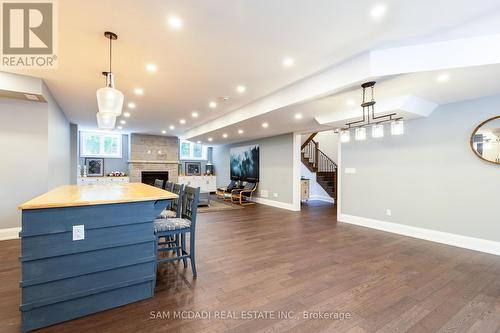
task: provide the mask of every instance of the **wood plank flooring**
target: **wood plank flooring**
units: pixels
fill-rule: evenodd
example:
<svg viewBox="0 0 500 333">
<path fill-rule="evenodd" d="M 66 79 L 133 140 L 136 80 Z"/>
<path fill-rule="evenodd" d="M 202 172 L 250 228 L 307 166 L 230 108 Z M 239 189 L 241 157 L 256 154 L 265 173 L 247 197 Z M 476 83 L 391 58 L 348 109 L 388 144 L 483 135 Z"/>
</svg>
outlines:
<svg viewBox="0 0 500 333">
<path fill-rule="evenodd" d="M 46 328 L 42 332 L 249 332 L 500 332 L 500 257 L 335 222 L 335 210 L 329 205 L 304 206 L 303 212 L 291 212 L 261 205 L 249 206 L 244 209 L 200 214 L 197 232 L 198 279 L 193 279 L 190 268 L 185 270 L 182 265 L 169 263 L 161 266 L 154 298 Z M 19 240 L 0 241 L 0 333 L 20 332 L 19 296 Z M 158 318 L 181 310 L 185 316 L 200 314 L 215 316 L 218 311 L 231 311 L 239 317 L 242 311 L 293 311 L 292 319 L 188 319 Z M 349 313 L 349 318 L 344 320 L 322 319 L 303 319 L 304 310 L 311 314 L 330 313 Z"/>
</svg>

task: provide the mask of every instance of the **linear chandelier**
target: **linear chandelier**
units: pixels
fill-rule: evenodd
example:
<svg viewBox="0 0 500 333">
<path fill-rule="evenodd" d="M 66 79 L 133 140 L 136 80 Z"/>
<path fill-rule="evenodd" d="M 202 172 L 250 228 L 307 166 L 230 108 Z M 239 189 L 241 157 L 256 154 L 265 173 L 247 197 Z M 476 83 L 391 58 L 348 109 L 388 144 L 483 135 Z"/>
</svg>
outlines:
<svg viewBox="0 0 500 333">
<path fill-rule="evenodd" d="M 340 136 L 341 142 L 346 143 L 350 141 L 351 133 L 351 129 L 354 129 L 356 141 L 364 141 L 367 137 L 366 128 L 371 126 L 372 138 L 380 138 L 384 136 L 384 123 L 390 123 L 391 135 L 395 136 L 404 134 L 404 126 L 403 117 L 396 117 L 396 113 L 387 114 L 385 115 L 375 116 L 374 105 L 375 107 L 376 102 L 374 98 L 374 87 L 376 83 L 375 81 L 370 81 L 362 84 L 362 96 L 363 100 L 361 105 L 363 114 L 362 120 L 346 123 L 344 128 L 341 129 Z M 367 89 L 371 89 L 371 100 L 367 101 Z"/>
<path fill-rule="evenodd" d="M 117 40 L 118 36 L 114 32 L 105 31 L 104 36 L 109 39 L 109 72 L 101 72 L 106 78 L 106 87 L 98 89 L 96 93 L 98 107 L 98 111 L 96 115 L 99 129 L 114 129 L 117 117 L 121 115 L 123 105 L 124 97 L 123 93 L 114 87 L 114 77 L 112 71 L 112 41 Z"/>
</svg>

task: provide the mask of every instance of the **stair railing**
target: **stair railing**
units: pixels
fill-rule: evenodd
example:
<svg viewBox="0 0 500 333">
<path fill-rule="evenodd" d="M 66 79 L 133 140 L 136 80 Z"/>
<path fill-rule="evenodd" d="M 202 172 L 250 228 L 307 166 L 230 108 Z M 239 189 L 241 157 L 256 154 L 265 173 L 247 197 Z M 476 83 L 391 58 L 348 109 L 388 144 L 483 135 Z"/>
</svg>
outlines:
<svg viewBox="0 0 500 333">
<path fill-rule="evenodd" d="M 322 151 L 320 150 L 317 142 L 311 139 L 307 144 L 302 150 L 305 156 L 312 164 L 314 169 L 318 172 L 335 172 L 337 169 L 337 164 Z"/>
</svg>

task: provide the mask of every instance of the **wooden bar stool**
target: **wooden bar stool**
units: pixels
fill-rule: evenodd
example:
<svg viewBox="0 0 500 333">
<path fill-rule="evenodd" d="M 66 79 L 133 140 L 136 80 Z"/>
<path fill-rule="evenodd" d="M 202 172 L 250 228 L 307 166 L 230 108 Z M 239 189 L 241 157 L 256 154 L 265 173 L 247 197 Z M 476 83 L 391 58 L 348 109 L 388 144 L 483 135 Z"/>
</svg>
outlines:
<svg viewBox="0 0 500 333">
<path fill-rule="evenodd" d="M 154 184 L 154 186 L 159 188 L 163 189 L 164 183 L 164 181 L 159 179 L 155 179 Z"/>
<path fill-rule="evenodd" d="M 183 260 L 184 267 L 187 267 L 187 259 L 190 259 L 193 276 L 196 277 L 197 275 L 195 260 L 195 231 L 200 188 L 185 187 L 181 202 L 182 206 L 181 217 L 173 218 L 157 219 L 154 223 L 155 234 L 157 239 L 156 243 L 157 264 L 168 262 Z M 167 239 L 172 236 L 176 236 L 177 241 L 174 246 L 168 247 L 158 247 L 165 244 L 160 243 L 160 237 Z M 172 251 L 175 256 L 164 258 L 160 258 L 158 254 L 164 251 Z M 186 246 L 186 234 L 190 233 L 189 253 Z M 178 241 L 180 236 L 180 242 Z"/>
</svg>

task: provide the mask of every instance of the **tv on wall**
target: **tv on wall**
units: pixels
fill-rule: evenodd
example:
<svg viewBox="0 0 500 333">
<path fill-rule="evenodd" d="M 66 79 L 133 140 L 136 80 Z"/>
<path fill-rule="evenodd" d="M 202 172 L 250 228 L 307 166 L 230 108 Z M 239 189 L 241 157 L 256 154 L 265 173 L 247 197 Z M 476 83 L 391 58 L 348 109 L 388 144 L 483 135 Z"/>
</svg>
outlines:
<svg viewBox="0 0 500 333">
<path fill-rule="evenodd" d="M 244 181 L 258 181 L 259 177 L 259 145 L 250 145 L 248 146 L 236 147 L 230 149 L 230 173 L 231 179 L 238 179 Z"/>
</svg>

